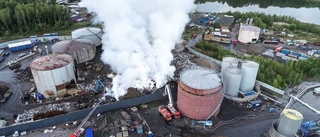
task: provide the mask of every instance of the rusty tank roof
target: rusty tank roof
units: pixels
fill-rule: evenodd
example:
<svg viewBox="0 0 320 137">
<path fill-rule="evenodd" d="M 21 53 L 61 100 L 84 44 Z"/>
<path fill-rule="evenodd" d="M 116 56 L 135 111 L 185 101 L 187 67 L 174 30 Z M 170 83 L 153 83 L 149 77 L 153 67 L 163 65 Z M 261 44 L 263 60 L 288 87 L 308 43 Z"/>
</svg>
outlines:
<svg viewBox="0 0 320 137">
<path fill-rule="evenodd" d="M 86 39 L 75 39 L 71 40 L 66 40 L 55 43 L 51 48 L 53 52 L 58 53 L 71 53 L 87 49 L 91 48 L 95 46 L 92 40 Z"/>
<path fill-rule="evenodd" d="M 40 71 L 53 70 L 59 68 L 60 68 L 67 65 L 73 61 L 73 59 L 70 55 L 64 54 L 49 54 L 51 55 L 44 56 L 34 60 L 31 62 L 30 67 L 31 69 Z"/>
</svg>

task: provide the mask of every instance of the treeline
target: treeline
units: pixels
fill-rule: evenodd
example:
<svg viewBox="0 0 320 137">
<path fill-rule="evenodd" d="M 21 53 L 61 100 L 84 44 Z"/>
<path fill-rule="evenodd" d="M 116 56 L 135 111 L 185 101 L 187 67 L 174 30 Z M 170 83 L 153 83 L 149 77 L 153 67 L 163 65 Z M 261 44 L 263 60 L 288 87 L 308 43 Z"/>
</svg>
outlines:
<svg viewBox="0 0 320 137">
<path fill-rule="evenodd" d="M 298 20 L 292 17 L 288 16 L 280 16 L 267 14 L 263 13 L 251 12 L 244 13 L 238 12 L 230 12 L 230 11 L 225 14 L 230 15 L 231 15 L 235 17 L 237 19 L 241 19 L 242 21 L 246 21 L 247 18 L 253 18 L 254 20 L 253 22 L 255 26 L 257 26 L 261 28 L 269 28 L 273 27 L 273 22 L 282 22 L 290 24 L 288 25 L 287 25 L 282 26 L 293 31 L 295 30 L 299 30 L 308 32 L 320 35 L 320 28 L 318 25 L 314 24 L 307 23 L 301 22 Z"/>
<path fill-rule="evenodd" d="M 56 5 L 54 0 L 48 2 L 45 0 L 0 0 L 0 36 L 9 36 L 14 34 L 21 35 L 32 34 L 36 34 L 42 32 L 57 30 L 68 28 L 71 24 L 70 14 L 68 9 L 63 7 L 59 5 Z"/>
<path fill-rule="evenodd" d="M 246 57 L 234 54 L 220 46 L 218 44 L 210 43 L 206 41 L 200 41 L 196 46 L 196 50 L 197 50 L 211 57 L 215 58 L 219 60 L 226 56 L 233 56 L 239 58 L 239 59 L 256 61 L 260 64 L 257 79 L 280 89 L 284 89 L 290 84 L 296 84 L 301 82 L 310 78 L 320 78 L 320 58 L 311 58 L 307 60 L 301 61 L 295 61 L 297 62 L 290 61 L 286 63 L 280 63 L 273 59 L 268 59 L 261 56 L 256 56 Z"/>
<path fill-rule="evenodd" d="M 196 0 L 195 3 L 199 3 L 212 2 L 226 3 L 232 7 L 236 8 L 238 7 L 242 7 L 250 5 L 259 5 L 260 8 L 266 8 L 270 6 L 283 7 L 301 8 L 302 7 L 313 8 L 313 7 L 317 8 L 320 7 L 320 2 L 311 0 Z"/>
</svg>

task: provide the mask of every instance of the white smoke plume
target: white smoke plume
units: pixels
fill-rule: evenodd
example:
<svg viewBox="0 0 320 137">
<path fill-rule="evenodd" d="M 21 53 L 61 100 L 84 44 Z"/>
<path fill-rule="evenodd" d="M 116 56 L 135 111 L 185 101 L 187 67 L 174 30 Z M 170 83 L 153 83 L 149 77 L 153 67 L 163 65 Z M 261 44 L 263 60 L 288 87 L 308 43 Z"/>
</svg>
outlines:
<svg viewBox="0 0 320 137">
<path fill-rule="evenodd" d="M 156 85 L 157 88 L 168 82 L 168 78 L 172 78 L 174 74 L 175 68 L 170 64 L 173 59 L 171 51 L 174 47 L 176 43 L 180 42 L 181 35 L 184 30 L 185 25 L 188 23 L 189 19 L 188 13 L 195 7 L 194 0 L 83 0 L 79 5 L 87 8 L 89 12 L 94 11 L 97 15 L 97 19 L 103 23 L 103 30 L 105 33 L 102 38 L 103 48 L 104 51 L 101 56 L 101 60 L 105 63 L 110 65 L 112 70 L 118 74 L 113 79 L 113 85 L 112 89 L 116 98 L 125 94 L 127 89 L 131 87 L 142 89 L 148 88 L 151 89 Z"/>
</svg>

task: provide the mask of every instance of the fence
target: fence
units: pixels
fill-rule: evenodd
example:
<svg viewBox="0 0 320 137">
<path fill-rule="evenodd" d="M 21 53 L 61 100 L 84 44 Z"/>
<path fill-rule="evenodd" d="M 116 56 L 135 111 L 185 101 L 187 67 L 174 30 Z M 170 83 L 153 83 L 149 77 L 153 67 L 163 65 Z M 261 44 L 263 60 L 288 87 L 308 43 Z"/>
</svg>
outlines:
<svg viewBox="0 0 320 137">
<path fill-rule="evenodd" d="M 29 131 L 42 128 L 49 127 L 57 125 L 62 124 L 68 121 L 73 121 L 84 118 L 88 115 L 92 108 L 88 109 L 86 109 L 74 112 L 72 112 L 62 115 L 60 115 L 41 120 L 15 125 L 7 126 L 3 128 L 0 128 L 0 137 L 1 135 L 5 135 L 7 136 L 11 135 L 16 131 L 22 132 L 25 131 Z M 109 104 L 103 105 L 98 107 L 93 114 L 103 113 L 109 111 L 125 108 L 138 105 L 140 104 L 149 102 L 160 99 L 165 98 L 164 93 L 164 88 L 160 88 L 162 89 L 158 89 L 155 93 L 143 96 L 115 102 L 111 104 Z M 176 89 L 172 89 L 172 91 L 176 91 Z"/>
</svg>

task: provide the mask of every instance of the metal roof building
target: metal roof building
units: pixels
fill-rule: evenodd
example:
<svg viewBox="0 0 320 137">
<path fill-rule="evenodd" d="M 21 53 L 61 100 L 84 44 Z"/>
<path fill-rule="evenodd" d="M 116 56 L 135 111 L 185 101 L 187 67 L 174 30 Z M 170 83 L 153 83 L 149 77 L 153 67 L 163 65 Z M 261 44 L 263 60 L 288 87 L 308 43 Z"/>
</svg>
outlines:
<svg viewBox="0 0 320 137">
<path fill-rule="evenodd" d="M 77 63 L 82 63 L 90 60 L 94 58 L 96 53 L 96 47 L 92 41 L 88 39 L 74 39 L 72 40 L 66 40 L 58 42 L 51 47 L 53 53 L 56 54 L 68 54 L 70 55 L 75 59 Z"/>
</svg>

